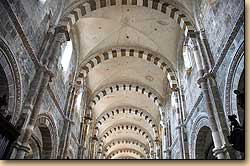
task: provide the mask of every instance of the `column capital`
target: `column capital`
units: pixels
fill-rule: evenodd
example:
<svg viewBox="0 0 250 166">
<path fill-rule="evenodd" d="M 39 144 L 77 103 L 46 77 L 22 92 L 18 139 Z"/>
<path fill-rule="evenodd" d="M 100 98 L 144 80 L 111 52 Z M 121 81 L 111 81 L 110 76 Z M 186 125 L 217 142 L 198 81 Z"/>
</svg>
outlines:
<svg viewBox="0 0 250 166">
<path fill-rule="evenodd" d="M 213 71 L 209 71 L 209 72 L 204 74 L 202 77 L 197 80 L 197 84 L 198 84 L 200 88 L 202 86 L 200 84 L 203 82 L 205 82 L 209 79 L 215 79 L 214 73 L 211 72 Z"/>
<path fill-rule="evenodd" d="M 39 63 L 39 67 L 43 72 L 48 74 L 51 78 L 55 76 L 54 72 L 53 72 L 45 65 L 41 63 Z"/>
<path fill-rule="evenodd" d="M 63 34 L 65 38 L 64 37 L 65 41 L 69 41 L 70 39 L 69 33 L 67 29 L 67 27 L 63 26 L 58 26 L 56 27 L 55 28 L 55 35 L 59 34 Z"/>
</svg>

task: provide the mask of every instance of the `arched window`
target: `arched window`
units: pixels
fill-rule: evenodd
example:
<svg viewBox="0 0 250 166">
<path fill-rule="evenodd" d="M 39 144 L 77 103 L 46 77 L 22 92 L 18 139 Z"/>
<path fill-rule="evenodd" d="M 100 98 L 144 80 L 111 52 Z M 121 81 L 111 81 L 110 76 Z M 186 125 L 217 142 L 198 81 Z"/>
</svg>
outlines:
<svg viewBox="0 0 250 166">
<path fill-rule="evenodd" d="M 185 45 L 183 47 L 183 53 L 184 65 L 187 71 L 190 71 L 192 67 L 192 63 L 191 59 L 192 51 L 190 47 L 191 46 Z"/>
<path fill-rule="evenodd" d="M 83 93 L 82 89 L 77 97 L 76 102 L 76 109 L 79 110 L 80 110 L 81 102 Z"/>
<path fill-rule="evenodd" d="M 62 52 L 61 63 L 63 70 L 65 73 L 65 75 L 68 69 L 69 65 L 69 64 L 72 54 L 73 48 L 71 39 L 70 41 L 68 41 L 62 44 L 61 49 L 62 47 Z"/>
</svg>

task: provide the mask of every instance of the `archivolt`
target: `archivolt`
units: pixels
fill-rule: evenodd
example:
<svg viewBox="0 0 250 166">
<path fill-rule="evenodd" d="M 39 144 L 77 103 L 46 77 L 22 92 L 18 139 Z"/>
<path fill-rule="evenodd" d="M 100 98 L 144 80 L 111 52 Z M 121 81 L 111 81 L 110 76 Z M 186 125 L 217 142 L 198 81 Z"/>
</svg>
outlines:
<svg viewBox="0 0 250 166">
<path fill-rule="evenodd" d="M 150 62 L 158 67 L 166 74 L 171 88 L 175 89 L 177 86 L 177 78 L 176 78 L 174 70 L 173 70 L 170 62 L 165 58 L 163 58 L 155 53 L 144 49 L 143 49 L 123 47 L 121 48 L 114 48 L 107 50 L 106 50 L 101 53 L 94 54 L 88 61 L 84 62 L 81 63 L 81 67 L 78 76 L 78 83 L 81 83 L 82 78 L 88 74 L 90 70 L 96 66 L 97 65 L 105 61 L 121 57 L 131 57 L 143 59 L 146 61 Z"/>
<path fill-rule="evenodd" d="M 146 7 L 152 9 L 157 10 L 165 14 L 176 22 L 184 32 L 185 36 L 193 34 L 194 30 L 195 29 L 190 20 L 182 11 L 176 7 L 170 4 L 165 2 L 161 2 L 158 0 L 89 0 L 86 2 L 84 2 L 80 4 L 69 12 L 61 21 L 61 25 L 64 25 L 70 31 L 71 27 L 81 18 L 85 16 L 91 12 L 101 8 L 113 6 L 129 5 Z"/>
<path fill-rule="evenodd" d="M 52 150 L 51 155 L 51 159 L 55 159 L 57 155 L 58 143 L 57 138 L 58 140 L 58 131 L 56 126 L 55 121 L 53 117 L 50 113 L 45 113 L 38 115 L 38 118 L 37 118 L 35 127 L 39 127 L 41 129 L 48 129 L 49 133 L 45 133 L 47 137 L 48 136 L 49 136 L 51 140 L 51 148 Z"/>
<path fill-rule="evenodd" d="M 143 118 L 147 123 L 149 123 L 156 134 L 158 133 L 158 131 L 155 120 L 154 119 L 148 112 L 139 108 L 134 107 L 130 106 L 120 106 L 107 111 L 101 114 L 97 119 L 97 126 L 98 128 L 102 126 L 102 124 L 109 120 L 109 118 L 111 118 L 120 114 L 131 114 L 135 116 L 139 116 Z"/>
<path fill-rule="evenodd" d="M 95 93 L 91 99 L 90 106 L 90 108 L 93 108 L 101 98 L 107 95 L 120 91 L 129 91 L 143 94 L 147 96 L 150 99 L 157 105 L 155 106 L 161 106 L 162 104 L 159 95 L 154 92 L 149 88 L 139 85 L 135 84 L 123 83 L 119 83 L 115 84 L 112 84 L 112 86 L 108 86 L 104 88 L 103 88 Z"/>
</svg>

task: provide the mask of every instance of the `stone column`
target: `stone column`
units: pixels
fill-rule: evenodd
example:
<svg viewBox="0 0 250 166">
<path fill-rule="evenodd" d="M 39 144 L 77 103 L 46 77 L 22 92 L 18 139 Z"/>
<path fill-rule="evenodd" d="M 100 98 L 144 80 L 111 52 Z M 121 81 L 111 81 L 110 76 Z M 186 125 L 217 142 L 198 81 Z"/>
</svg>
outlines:
<svg viewBox="0 0 250 166">
<path fill-rule="evenodd" d="M 90 159 L 96 159 L 97 155 L 96 157 L 96 146 L 98 139 L 95 134 L 92 138 L 91 136 L 90 147 Z"/>
<path fill-rule="evenodd" d="M 48 55 L 48 58 L 44 60 L 44 64 L 42 65 L 41 69 L 38 69 L 38 73 L 35 74 L 37 75 L 41 75 L 34 78 L 34 82 L 40 82 L 39 86 L 37 88 L 37 86 L 33 84 L 31 85 L 31 89 L 35 89 L 32 86 L 36 86 L 38 92 L 36 96 L 33 96 L 34 105 L 31 104 L 30 110 L 32 110 L 30 115 L 27 120 L 27 124 L 25 124 L 25 128 L 26 127 L 23 131 L 22 136 L 21 134 L 20 146 L 28 147 L 29 141 L 33 132 L 34 127 L 38 114 L 39 114 L 42 103 L 43 96 L 49 82 L 53 74 L 50 70 L 51 70 L 53 66 L 57 65 L 58 61 L 59 54 L 61 50 L 61 44 L 67 40 L 68 34 L 65 30 L 60 27 L 59 27 L 55 29 L 55 36 L 52 43 L 52 47 L 47 47 L 50 49 L 44 52 L 48 52 L 47 57 Z M 23 159 L 25 155 L 25 151 L 21 149 L 17 149 L 16 159 Z"/>
<path fill-rule="evenodd" d="M 68 91 L 68 98 L 67 103 L 65 107 L 65 115 L 67 119 L 65 119 L 63 127 L 64 131 L 63 129 L 62 133 L 60 137 L 59 152 L 59 153 L 57 157 L 59 159 L 63 159 L 64 157 L 64 153 L 66 148 L 67 136 L 69 133 L 70 114 L 71 106 L 73 101 L 75 90 L 74 84 L 71 84 L 71 85 Z"/>
<path fill-rule="evenodd" d="M 200 79 L 199 77 L 198 83 L 200 86 L 200 87 L 202 90 L 205 102 L 205 104 L 208 115 L 210 126 L 212 131 L 212 135 L 215 148 L 213 150 L 215 156 L 219 159 L 226 159 L 226 155 L 222 146 L 223 146 L 219 131 L 216 122 L 213 109 L 211 99 L 210 101 L 209 91 L 208 87 L 207 80 L 203 78 L 204 73 L 201 57 L 197 43 L 197 38 L 192 38 L 193 46 L 193 53 L 199 75 Z"/>
<path fill-rule="evenodd" d="M 171 159 L 171 146 L 172 142 L 171 138 L 172 140 L 171 135 L 171 130 L 170 121 L 167 117 L 166 122 L 166 131 L 167 137 L 166 135 L 167 140 L 167 144 L 166 155 L 167 159 Z"/>
<path fill-rule="evenodd" d="M 162 134 L 162 159 L 167 159 L 167 146 L 168 148 L 167 141 L 167 134 L 166 123 L 163 119 L 161 122 Z"/>
<path fill-rule="evenodd" d="M 204 68 L 206 72 L 203 76 L 202 78 L 205 79 L 208 85 L 210 99 L 212 103 L 213 108 L 216 119 L 217 125 L 219 130 L 224 151 L 227 151 L 230 158 L 231 159 L 236 159 L 236 153 L 238 153 L 234 150 L 226 137 L 227 136 L 229 135 L 229 131 L 227 121 L 223 107 L 223 106 L 218 89 L 217 83 L 215 78 L 215 74 L 212 69 L 214 65 L 214 61 L 206 36 L 205 31 L 206 30 L 202 29 L 199 34 L 201 34 L 197 37 L 197 41 L 199 45 L 199 47 L 201 51 L 203 56 L 201 58 L 203 62 L 204 66 L 202 67 Z"/>
<path fill-rule="evenodd" d="M 172 94 L 174 98 L 174 103 L 176 111 L 176 117 L 178 126 L 176 128 L 178 134 L 177 138 L 178 136 L 179 147 L 180 159 L 185 159 L 185 155 L 184 146 L 183 134 L 181 118 L 181 114 L 179 104 L 178 93 L 178 89 L 174 89 L 176 90 L 172 92 Z"/>
<path fill-rule="evenodd" d="M 74 89 L 72 93 L 72 101 L 69 108 L 69 116 L 70 122 L 67 122 L 67 128 L 68 130 L 66 135 L 66 139 L 65 146 L 64 150 L 62 154 L 63 154 L 62 158 L 65 159 L 67 156 L 68 149 L 70 141 L 71 136 L 71 132 L 74 119 L 75 108 L 76 102 L 77 97 L 79 93 L 79 88 L 80 88 L 79 86 L 75 84 L 74 87 Z"/>
<path fill-rule="evenodd" d="M 158 137 L 157 139 L 156 137 L 155 142 L 155 158 L 157 159 L 161 159 L 161 143 Z"/>
<path fill-rule="evenodd" d="M 91 92 L 89 88 L 88 87 L 87 81 L 87 77 L 84 77 L 83 80 L 83 89 L 82 104 L 82 108 L 83 112 L 81 113 L 82 119 L 81 123 L 79 140 L 81 147 L 79 150 L 79 154 L 81 157 L 79 158 L 86 158 L 85 151 L 86 150 L 87 150 L 86 146 L 86 142 L 87 138 L 86 136 L 89 123 L 92 119 L 90 116 L 90 109 L 88 107 L 89 101 L 89 97 L 91 94 Z"/>
<path fill-rule="evenodd" d="M 78 159 L 83 159 L 85 147 L 84 146 L 84 119 L 82 116 L 81 120 L 80 129 L 79 138 L 79 142 L 78 155 Z"/>
</svg>

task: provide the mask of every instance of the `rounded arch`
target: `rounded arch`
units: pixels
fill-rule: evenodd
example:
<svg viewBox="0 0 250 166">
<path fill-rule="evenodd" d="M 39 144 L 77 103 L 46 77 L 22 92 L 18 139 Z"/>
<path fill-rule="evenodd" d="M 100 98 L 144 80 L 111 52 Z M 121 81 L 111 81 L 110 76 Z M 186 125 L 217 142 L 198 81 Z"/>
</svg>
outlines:
<svg viewBox="0 0 250 166">
<path fill-rule="evenodd" d="M 196 145 L 197 137 L 199 132 L 202 127 L 206 127 L 210 128 L 209 121 L 208 122 L 208 117 L 207 113 L 201 112 L 203 113 L 199 113 L 199 115 L 193 120 L 194 122 L 191 128 L 191 131 L 189 139 L 190 141 L 189 148 L 191 153 L 190 156 L 191 159 L 196 159 L 196 154 L 195 149 L 196 151 Z"/>
<path fill-rule="evenodd" d="M 103 141 L 108 138 L 111 134 L 122 130 L 130 130 L 140 134 L 140 135 L 144 137 L 147 141 L 149 145 L 149 147 L 153 147 L 153 142 L 154 142 L 152 137 L 147 131 L 147 130 L 139 126 L 133 124 L 129 124 L 127 123 L 125 124 L 117 124 L 114 126 L 112 126 L 108 128 L 102 133 L 100 133 L 101 142 L 105 142 Z"/>
<path fill-rule="evenodd" d="M 198 159 L 216 159 L 216 158 L 213 154 L 214 145 L 212 137 L 212 133 L 210 128 L 206 126 L 202 126 L 204 127 L 201 127 L 198 133 L 196 141 L 195 152 L 195 158 Z"/>
<path fill-rule="evenodd" d="M 104 146 L 104 150 L 108 151 L 109 149 L 118 144 L 132 144 L 137 146 L 138 148 L 143 149 L 143 150 L 145 154 L 149 154 L 150 153 L 150 149 L 149 146 L 148 146 L 144 144 L 138 140 L 129 138 L 124 138 L 120 139 L 116 139 L 109 142 Z"/>
<path fill-rule="evenodd" d="M 237 106 L 237 98 L 235 93 L 234 95 L 234 90 L 238 90 L 238 87 L 241 80 L 241 76 L 244 71 L 244 50 L 245 46 L 243 42 L 241 45 L 234 56 L 229 68 L 228 73 L 226 80 L 224 103 L 225 112 L 226 118 L 228 114 L 229 115 L 233 114 L 237 115 L 238 118 L 239 116 L 239 114 Z M 244 118 L 240 117 L 241 122 L 240 120 L 241 124 Z"/>
<path fill-rule="evenodd" d="M 122 114 L 129 114 L 141 117 L 146 121 L 146 123 L 150 124 L 152 128 L 157 135 L 158 131 L 158 130 L 155 119 L 146 111 L 139 108 L 138 108 L 131 106 L 118 106 L 120 107 L 113 108 L 109 110 L 104 112 L 98 117 L 97 118 L 96 123 L 97 121 L 97 126 L 98 128 L 102 126 L 102 124 L 109 120 L 111 118 L 117 115 Z"/>
<path fill-rule="evenodd" d="M 81 18 L 92 12 L 101 8 L 113 6 L 129 5 L 145 7 L 150 9 L 157 10 L 165 14 L 176 22 L 184 32 L 185 35 L 192 35 L 194 31 L 195 30 L 191 20 L 182 10 L 175 6 L 166 2 L 164 2 L 156 0 L 89 0 L 91 1 L 87 1 L 80 4 L 74 8 L 61 19 L 61 25 L 64 25 L 70 31 L 71 27 Z"/>
<path fill-rule="evenodd" d="M 57 139 L 58 139 L 58 132 L 53 116 L 49 113 L 45 113 L 38 115 L 38 116 L 35 127 L 39 128 L 40 132 L 41 132 L 43 145 L 42 150 L 42 159 L 56 159 L 57 155 L 58 143 Z"/>
<path fill-rule="evenodd" d="M 143 94 L 145 95 L 157 105 L 155 106 L 161 106 L 162 104 L 162 99 L 158 96 L 161 96 L 155 92 L 155 91 L 148 87 L 142 86 L 144 85 L 126 83 L 113 83 L 112 85 L 104 87 L 99 90 L 93 94 L 91 98 L 90 107 L 93 108 L 101 98 L 109 94 L 111 94 L 120 91 L 129 91 Z"/>
<path fill-rule="evenodd" d="M 109 159 L 111 159 L 115 156 L 121 153 L 131 153 L 135 155 L 140 157 L 140 159 L 146 159 L 146 156 L 144 155 L 140 152 L 134 149 L 117 149 L 119 150 L 115 150 L 109 153 L 106 158 Z"/>
<path fill-rule="evenodd" d="M 13 54 L 6 43 L 1 37 L 0 39 L 0 65 L 2 69 L 2 71 L 1 75 L 4 74 L 7 81 L 8 94 L 6 94 L 8 98 L 7 101 L 8 105 L 7 110 L 8 108 L 8 114 L 12 116 L 11 117 L 10 122 L 15 125 L 20 115 L 21 109 L 22 94 L 21 89 L 21 78 L 17 62 L 16 61 Z"/>
<path fill-rule="evenodd" d="M 158 54 L 147 49 L 128 47 L 115 47 L 113 48 L 104 50 L 95 54 L 91 55 L 87 60 L 83 61 L 80 65 L 81 66 L 78 75 L 78 83 L 81 83 L 81 81 L 89 72 L 89 71 L 97 65 L 105 61 L 115 59 L 113 58 L 126 57 L 132 57 L 142 59 L 149 62 L 158 67 L 162 70 L 164 74 L 166 74 L 168 80 L 171 88 L 173 89 L 177 88 L 178 82 L 177 84 L 177 79 L 174 68 L 173 67 L 170 61 L 168 60 L 164 57 Z"/>
</svg>

